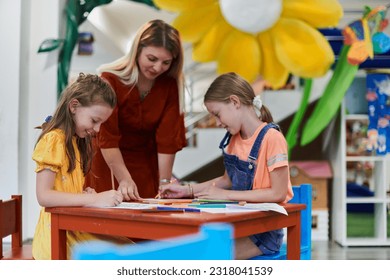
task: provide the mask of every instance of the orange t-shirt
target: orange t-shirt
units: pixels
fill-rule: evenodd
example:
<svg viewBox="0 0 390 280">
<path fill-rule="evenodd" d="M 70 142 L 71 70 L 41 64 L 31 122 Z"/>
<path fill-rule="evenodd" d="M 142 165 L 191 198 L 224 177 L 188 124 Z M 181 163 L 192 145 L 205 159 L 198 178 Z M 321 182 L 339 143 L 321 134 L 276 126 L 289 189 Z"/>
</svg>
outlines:
<svg viewBox="0 0 390 280">
<path fill-rule="evenodd" d="M 279 167 L 288 166 L 288 152 L 286 140 L 281 132 L 271 128 L 265 135 L 261 144 L 258 157 L 256 163 L 257 165 L 254 178 L 253 189 L 271 188 L 270 172 Z M 260 132 L 268 123 L 262 123 L 251 137 L 247 139 L 243 139 L 239 133 L 233 135 L 226 150 L 227 153 L 235 155 L 241 160 L 248 161 L 248 156 L 257 137 Z M 288 202 L 293 197 L 292 186 L 289 179 L 288 186 L 288 193 L 285 202 Z"/>
</svg>

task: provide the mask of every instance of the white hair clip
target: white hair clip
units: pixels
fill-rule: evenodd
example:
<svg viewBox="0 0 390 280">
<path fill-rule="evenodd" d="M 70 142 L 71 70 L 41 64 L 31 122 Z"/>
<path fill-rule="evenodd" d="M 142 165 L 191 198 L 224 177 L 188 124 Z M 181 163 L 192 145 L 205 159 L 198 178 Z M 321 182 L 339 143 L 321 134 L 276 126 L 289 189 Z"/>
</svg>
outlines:
<svg viewBox="0 0 390 280">
<path fill-rule="evenodd" d="M 261 112 L 260 111 L 261 107 L 263 106 L 262 101 L 260 97 L 260 95 L 256 95 L 252 102 L 254 106 L 255 111 L 258 117 L 260 117 Z"/>
</svg>

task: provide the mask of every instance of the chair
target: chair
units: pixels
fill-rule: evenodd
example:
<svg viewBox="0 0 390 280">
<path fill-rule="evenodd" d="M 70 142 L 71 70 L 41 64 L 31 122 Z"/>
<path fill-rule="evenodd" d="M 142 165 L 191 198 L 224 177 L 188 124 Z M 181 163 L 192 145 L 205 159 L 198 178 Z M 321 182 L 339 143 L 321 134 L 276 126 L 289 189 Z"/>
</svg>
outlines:
<svg viewBox="0 0 390 280">
<path fill-rule="evenodd" d="M 32 245 L 23 245 L 22 232 L 22 195 L 12 195 L 11 199 L 6 201 L 0 200 L 0 260 L 26 260 L 33 259 L 32 254 Z M 3 238 L 10 236 L 11 234 L 11 249 L 3 253 Z"/>
<path fill-rule="evenodd" d="M 293 186 L 293 190 L 294 196 L 290 203 L 306 204 L 306 209 L 301 211 L 301 260 L 311 260 L 311 238 L 312 216 L 312 188 L 311 184 L 303 184 L 299 186 Z M 249 260 L 287 260 L 287 250 L 286 243 L 284 243 L 281 248 L 279 252 L 273 254 L 256 256 Z"/>
<path fill-rule="evenodd" d="M 232 260 L 234 255 L 233 242 L 234 244 L 233 233 L 233 228 L 230 224 L 222 223 L 209 223 L 201 226 L 199 233 L 178 237 L 157 241 L 147 241 L 132 245 L 116 245 L 101 241 L 97 241 L 76 245 L 74 251 L 72 258 L 78 260 Z"/>
</svg>

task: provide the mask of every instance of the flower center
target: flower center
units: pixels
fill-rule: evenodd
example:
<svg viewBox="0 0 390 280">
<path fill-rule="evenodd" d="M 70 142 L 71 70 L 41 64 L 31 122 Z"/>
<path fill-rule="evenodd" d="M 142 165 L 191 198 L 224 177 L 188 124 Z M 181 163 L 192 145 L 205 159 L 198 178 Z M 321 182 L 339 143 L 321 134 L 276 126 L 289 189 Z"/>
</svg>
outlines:
<svg viewBox="0 0 390 280">
<path fill-rule="evenodd" d="M 255 34 L 268 29 L 274 25 L 279 18 L 282 10 L 282 0 L 248 0 L 244 1 L 230 0 L 219 0 L 222 14 L 228 23 L 240 30 L 244 32 Z"/>
</svg>

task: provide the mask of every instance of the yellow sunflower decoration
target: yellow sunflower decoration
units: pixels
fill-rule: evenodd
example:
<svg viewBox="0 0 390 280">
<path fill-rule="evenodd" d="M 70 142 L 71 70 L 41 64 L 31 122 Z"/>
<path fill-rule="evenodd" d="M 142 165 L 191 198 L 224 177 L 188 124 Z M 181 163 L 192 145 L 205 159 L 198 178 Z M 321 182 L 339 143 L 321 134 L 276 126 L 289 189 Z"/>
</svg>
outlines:
<svg viewBox="0 0 390 280">
<path fill-rule="evenodd" d="M 327 72 L 334 61 L 334 55 L 328 42 L 317 29 L 336 26 L 343 14 L 342 8 L 337 0 L 236 0 L 154 0 L 155 5 L 162 9 L 178 13 L 172 24 L 180 31 L 183 40 L 193 44 L 193 61 L 204 62 L 216 61 L 217 65 L 217 73 L 223 73 L 231 71 L 236 72 L 252 82 L 260 75 L 275 88 L 283 86 L 287 79 L 289 73 L 305 78 L 320 77 Z"/>
</svg>

